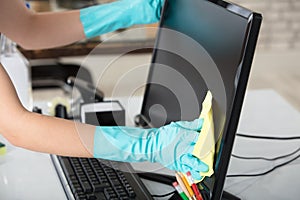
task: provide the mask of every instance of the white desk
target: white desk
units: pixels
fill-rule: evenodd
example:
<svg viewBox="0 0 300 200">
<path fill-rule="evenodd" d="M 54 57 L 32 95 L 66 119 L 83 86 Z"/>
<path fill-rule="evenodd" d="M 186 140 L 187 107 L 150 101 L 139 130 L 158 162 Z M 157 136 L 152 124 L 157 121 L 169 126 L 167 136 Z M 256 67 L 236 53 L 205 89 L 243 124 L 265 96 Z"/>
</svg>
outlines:
<svg viewBox="0 0 300 200">
<path fill-rule="evenodd" d="M 40 199 L 47 200 L 54 199 L 59 200 L 66 199 L 65 195 L 55 170 L 51 162 L 49 155 L 32 152 L 8 145 L 8 154 L 4 157 L 0 158 L 0 199 Z M 296 111 L 283 99 L 274 91 L 252 91 L 248 92 L 242 113 L 238 131 L 247 133 L 278 136 L 284 136 L 300 135 L 300 113 Z M 229 192 L 236 194 L 244 199 L 297 199 L 300 195 L 300 191 L 298 188 L 300 184 L 300 158 L 288 166 L 279 169 L 268 175 L 258 178 L 231 178 L 226 181 L 225 189 Z M 252 155 L 269 156 L 276 156 L 288 153 L 300 146 L 300 141 L 284 142 L 278 142 L 254 141 L 237 137 L 233 153 L 248 156 Z M 262 171 L 266 168 L 270 167 L 275 163 L 267 162 L 240 161 L 233 158 L 229 170 L 228 174 L 239 173 L 252 173 Z M 127 107 L 127 125 L 133 124 L 133 118 L 140 110 L 141 98 L 122 98 L 121 101 L 124 107 Z M 145 183 L 151 193 L 162 194 L 170 191 L 172 187 L 166 187 L 146 181 Z M 159 165 L 150 165 L 138 164 L 134 166 L 137 169 L 153 168 L 161 172 Z M 282 125 L 285 121 L 285 126 Z M 163 172 L 169 172 L 168 170 Z"/>
<path fill-rule="evenodd" d="M 259 135 L 281 137 L 300 136 L 300 113 L 292 107 L 281 97 L 273 91 L 269 90 L 260 90 L 262 91 L 249 92 L 245 101 L 239 125 L 238 132 L 253 135 Z M 299 199 L 300 195 L 299 184 L 300 186 L 300 159 L 297 160 L 288 165 L 278 169 L 267 175 L 259 177 L 250 177 L 227 178 L 225 186 L 225 190 L 243 199 L 270 199 L 274 200 L 291 199 Z M 261 140 L 236 137 L 233 154 L 245 156 L 252 156 L 275 157 L 293 152 L 300 147 L 300 140 L 284 141 L 279 141 Z M 228 174 L 233 174 L 260 173 L 266 171 L 274 166 L 289 160 L 300 154 L 300 151 L 296 155 L 273 162 L 267 161 L 259 161 L 243 160 L 232 157 L 229 169 Z"/>
<path fill-rule="evenodd" d="M 56 172 L 49 155 L 40 153 L 33 152 L 18 148 L 8 145 L 8 151 L 5 157 L 0 157 L 0 199 L 15 200 L 31 199 L 32 200 L 50 199 L 65 200 L 66 196 L 60 182 Z M 3 141 L 2 137 L 0 140 Z"/>
</svg>

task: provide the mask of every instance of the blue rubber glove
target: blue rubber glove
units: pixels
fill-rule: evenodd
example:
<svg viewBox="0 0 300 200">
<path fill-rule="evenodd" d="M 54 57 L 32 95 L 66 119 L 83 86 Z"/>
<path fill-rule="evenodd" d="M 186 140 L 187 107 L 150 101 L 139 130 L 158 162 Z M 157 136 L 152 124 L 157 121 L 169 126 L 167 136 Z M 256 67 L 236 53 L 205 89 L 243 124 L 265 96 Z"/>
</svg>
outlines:
<svg viewBox="0 0 300 200">
<path fill-rule="evenodd" d="M 121 28 L 125 28 L 133 25 L 140 24 L 146 24 L 155 23 L 159 21 L 164 0 L 120 0 L 115 2 L 111 3 L 94 6 L 86 8 L 80 10 L 80 20 L 83 26 L 85 35 L 88 39 L 89 38 L 100 35 L 106 33 L 114 31 Z"/>
<path fill-rule="evenodd" d="M 202 126 L 203 120 L 201 119 L 197 119 L 191 122 L 173 122 L 170 124 L 159 128 L 145 129 L 130 127 L 104 127 L 97 126 L 94 137 L 94 157 L 125 162 L 137 162 L 144 161 L 157 162 L 170 169 L 186 173 L 187 171 L 191 171 L 192 176 L 197 180 L 201 179 L 199 173 L 208 171 L 208 166 L 200 160 L 192 155 L 192 152 L 199 135 L 199 132 Z"/>
</svg>

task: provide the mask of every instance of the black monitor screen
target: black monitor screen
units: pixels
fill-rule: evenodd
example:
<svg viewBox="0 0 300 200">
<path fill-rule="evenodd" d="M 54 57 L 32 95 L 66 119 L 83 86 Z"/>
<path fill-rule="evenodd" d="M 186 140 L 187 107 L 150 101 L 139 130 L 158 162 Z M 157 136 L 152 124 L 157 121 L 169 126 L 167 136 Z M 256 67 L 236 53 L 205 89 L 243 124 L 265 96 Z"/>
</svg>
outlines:
<svg viewBox="0 0 300 200">
<path fill-rule="evenodd" d="M 203 101 L 208 90 L 211 91 L 213 98 L 213 108 L 215 135 L 215 141 L 219 142 L 215 148 L 219 148 L 226 131 L 230 116 L 240 76 L 240 72 L 243 65 L 245 50 L 245 46 L 248 40 L 249 31 L 251 22 L 252 12 L 235 5 L 220 1 L 217 3 L 205 0 L 168 0 L 165 4 L 152 60 L 141 114 L 155 127 L 160 127 L 173 121 L 184 120 L 192 120 L 199 117 L 201 110 Z M 203 186 L 211 192 L 214 186 L 215 180 L 215 175 L 210 178 L 206 178 L 203 182 Z M 215 163 L 214 167 L 216 172 L 218 171 L 218 163 L 221 153 L 215 155 Z M 221 152 L 220 149 L 216 149 L 216 152 Z"/>
</svg>

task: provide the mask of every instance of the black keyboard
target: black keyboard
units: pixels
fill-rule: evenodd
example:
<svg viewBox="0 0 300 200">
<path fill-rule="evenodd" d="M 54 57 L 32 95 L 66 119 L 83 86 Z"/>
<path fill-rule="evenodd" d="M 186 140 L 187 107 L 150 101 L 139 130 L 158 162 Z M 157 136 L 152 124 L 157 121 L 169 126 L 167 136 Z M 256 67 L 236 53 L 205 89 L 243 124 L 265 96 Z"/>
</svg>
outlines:
<svg viewBox="0 0 300 200">
<path fill-rule="evenodd" d="M 83 200 L 99 200 L 136 199 L 152 199 L 150 194 L 138 176 L 135 174 L 133 169 L 130 164 L 91 158 L 77 158 L 57 156 L 51 155 L 51 157 L 58 173 L 68 198 L 70 199 Z"/>
</svg>

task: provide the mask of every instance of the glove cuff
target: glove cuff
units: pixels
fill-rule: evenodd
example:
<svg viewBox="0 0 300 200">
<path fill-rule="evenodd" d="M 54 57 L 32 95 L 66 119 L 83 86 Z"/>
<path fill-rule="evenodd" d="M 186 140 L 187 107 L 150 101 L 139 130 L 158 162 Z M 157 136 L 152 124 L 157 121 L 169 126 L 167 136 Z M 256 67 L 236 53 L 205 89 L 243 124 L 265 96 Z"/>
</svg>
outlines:
<svg viewBox="0 0 300 200">
<path fill-rule="evenodd" d="M 108 126 L 102 127 L 98 126 L 95 130 L 94 139 L 94 149 L 93 155 L 97 158 L 101 158 L 111 160 L 130 162 L 151 161 L 153 153 L 155 150 L 153 144 L 154 139 L 152 139 L 153 129 L 145 129 L 130 127 L 119 127 L 121 126 L 109 127 Z"/>
<path fill-rule="evenodd" d="M 119 29 L 128 27 L 132 25 L 131 15 L 130 10 L 123 1 L 116 1 L 116 2 L 98 5 L 86 8 L 80 9 L 80 20 L 82 24 L 86 38 L 91 38 L 106 33 L 114 31 Z"/>
<path fill-rule="evenodd" d="M 149 0 L 145 1 L 137 0 L 122 0 L 111 3 L 103 4 L 81 9 L 80 12 L 80 20 L 83 26 L 84 32 L 86 37 L 89 38 L 94 37 L 99 35 L 117 30 L 121 28 L 126 28 L 133 25 L 140 24 L 149 24 L 158 22 L 160 18 L 161 12 L 161 8 L 163 4 L 163 0 Z"/>
</svg>

